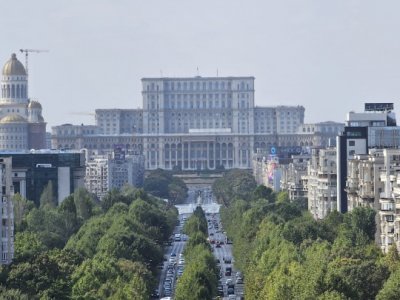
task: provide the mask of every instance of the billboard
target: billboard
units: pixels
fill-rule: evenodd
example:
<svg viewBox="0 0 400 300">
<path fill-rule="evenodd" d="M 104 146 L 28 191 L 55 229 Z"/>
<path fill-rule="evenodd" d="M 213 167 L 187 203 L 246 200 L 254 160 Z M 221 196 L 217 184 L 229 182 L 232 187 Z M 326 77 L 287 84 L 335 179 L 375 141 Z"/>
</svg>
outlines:
<svg viewBox="0 0 400 300">
<path fill-rule="evenodd" d="M 392 111 L 394 108 L 394 104 L 392 103 L 365 103 L 365 111 Z"/>
</svg>

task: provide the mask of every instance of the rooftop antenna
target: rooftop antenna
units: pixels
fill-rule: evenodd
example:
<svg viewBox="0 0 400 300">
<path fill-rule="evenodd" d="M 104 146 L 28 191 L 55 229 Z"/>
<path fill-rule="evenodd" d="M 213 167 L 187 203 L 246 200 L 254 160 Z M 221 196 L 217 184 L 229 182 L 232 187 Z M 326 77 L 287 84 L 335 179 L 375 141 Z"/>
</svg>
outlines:
<svg viewBox="0 0 400 300">
<path fill-rule="evenodd" d="M 199 76 L 199 68 L 197 66 L 197 76 Z"/>
</svg>

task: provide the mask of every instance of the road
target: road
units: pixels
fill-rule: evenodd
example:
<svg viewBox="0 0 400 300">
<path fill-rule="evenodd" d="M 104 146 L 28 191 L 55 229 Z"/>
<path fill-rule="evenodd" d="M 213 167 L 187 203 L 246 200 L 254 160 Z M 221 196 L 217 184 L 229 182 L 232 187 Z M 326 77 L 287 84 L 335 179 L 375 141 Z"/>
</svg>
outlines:
<svg viewBox="0 0 400 300">
<path fill-rule="evenodd" d="M 220 221 L 219 209 L 220 207 L 214 200 L 210 186 L 203 187 L 190 186 L 185 204 L 177 205 L 179 213 L 179 225 L 174 229 L 174 234 L 180 234 L 184 223 L 184 219 L 189 218 L 192 213 L 197 206 L 201 205 L 206 214 L 209 226 L 208 232 L 210 241 L 212 240 L 221 242 L 219 247 L 215 243 L 211 244 L 214 255 L 220 262 L 222 276 L 219 283 L 223 286 L 224 297 L 220 299 L 228 299 L 228 289 L 226 283 L 227 279 L 232 279 L 234 285 L 234 292 L 237 299 L 241 299 L 240 296 L 243 295 L 244 287 L 242 283 L 236 284 L 236 270 L 234 266 L 234 261 L 232 253 L 232 245 L 226 243 L 226 237 Z M 175 241 L 169 246 L 165 246 L 164 256 L 165 260 L 162 267 L 158 289 L 159 297 L 154 299 L 169 296 L 173 297 L 176 285 L 176 280 L 178 277 L 178 269 L 179 265 L 177 263 L 172 267 L 174 259 L 170 263 L 171 255 L 175 255 L 177 262 L 180 256 L 183 252 L 186 242 L 182 240 L 180 241 Z M 232 271 L 231 276 L 225 276 L 226 267 L 231 267 Z M 232 258 L 231 264 L 224 262 L 224 258 L 228 258 Z M 166 283 L 166 277 L 168 282 L 172 278 L 172 284 Z M 184 240 L 187 237 L 182 234 Z M 169 292 L 169 285 L 172 292 Z"/>
<path fill-rule="evenodd" d="M 228 299 L 228 290 L 226 282 L 230 278 L 234 284 L 234 294 L 236 297 L 236 299 L 240 299 L 244 294 L 244 284 L 242 283 L 236 284 L 236 276 L 237 270 L 234 265 L 234 260 L 232 252 L 232 245 L 226 243 L 226 236 L 224 233 L 220 219 L 220 214 L 207 214 L 207 220 L 209 225 L 208 230 L 209 235 L 209 239 L 214 241 L 212 244 L 214 256 L 220 261 L 221 271 L 221 276 L 220 283 L 223 287 L 224 295 L 223 299 Z M 225 272 L 228 267 L 232 268 L 231 276 L 227 276 Z M 226 262 L 227 257 L 231 259 L 231 262 Z M 216 245 L 219 243 L 219 246 Z"/>
</svg>

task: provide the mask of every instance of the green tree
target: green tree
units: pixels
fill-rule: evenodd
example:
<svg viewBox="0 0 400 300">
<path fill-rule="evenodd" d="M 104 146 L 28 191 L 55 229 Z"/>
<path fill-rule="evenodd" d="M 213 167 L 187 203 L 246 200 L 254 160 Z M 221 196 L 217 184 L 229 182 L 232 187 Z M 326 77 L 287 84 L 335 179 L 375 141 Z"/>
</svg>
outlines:
<svg viewBox="0 0 400 300">
<path fill-rule="evenodd" d="M 385 265 L 386 265 L 391 273 L 395 272 L 399 267 L 400 263 L 400 259 L 398 251 L 396 245 L 396 243 L 393 243 L 389 248 L 388 252 L 385 257 L 384 260 Z"/>
<path fill-rule="evenodd" d="M 254 199 L 266 199 L 271 202 L 273 202 L 273 191 L 271 188 L 267 187 L 264 185 L 260 185 L 254 190 L 253 195 L 254 193 Z"/>
<path fill-rule="evenodd" d="M 16 289 L 7 289 L 7 288 L 0 285 L 0 300 L 27 300 L 29 299 L 28 295 L 22 293 L 20 290 Z"/>
<path fill-rule="evenodd" d="M 29 211 L 34 208 L 34 203 L 21 196 L 18 192 L 13 196 L 14 214 L 14 222 L 17 231 L 20 229 L 24 218 Z"/>
<path fill-rule="evenodd" d="M 400 299 L 400 268 L 397 268 L 390 276 L 386 282 L 385 282 L 383 287 L 379 292 L 376 298 L 378 300 L 395 300 Z"/>
<path fill-rule="evenodd" d="M 345 215 L 345 222 L 354 230 L 359 230 L 366 234 L 366 235 L 372 242 L 375 237 L 376 228 L 375 217 L 376 212 L 372 209 L 368 207 L 357 207 L 349 213 Z"/>
<path fill-rule="evenodd" d="M 45 188 L 44 188 L 40 197 L 40 207 L 49 207 L 53 208 L 56 207 L 57 203 L 54 192 L 53 185 L 52 181 L 49 180 L 49 181 Z"/>
<path fill-rule="evenodd" d="M 77 268 L 72 277 L 73 281 L 72 294 L 72 298 L 85 299 L 103 299 L 107 298 L 116 299 L 148 299 L 152 281 L 151 273 L 140 263 L 136 263 L 126 260 L 118 260 L 114 258 L 102 255 L 99 255 L 85 261 Z"/>
<path fill-rule="evenodd" d="M 18 232 L 15 236 L 14 248 L 14 252 L 15 262 L 22 261 L 29 259 L 38 254 L 46 250 L 46 246 L 42 242 L 37 234 L 33 232 L 26 231 L 24 232 Z"/>
<path fill-rule="evenodd" d="M 32 298 L 38 298 L 45 297 L 55 299 L 69 299 L 71 291 L 70 277 L 75 268 L 81 261 L 80 257 L 75 252 L 62 250 L 53 250 L 51 251 L 44 252 L 32 258 L 30 261 L 12 265 L 7 278 L 7 286 L 13 289 L 19 290 L 23 293 L 28 295 Z"/>
</svg>

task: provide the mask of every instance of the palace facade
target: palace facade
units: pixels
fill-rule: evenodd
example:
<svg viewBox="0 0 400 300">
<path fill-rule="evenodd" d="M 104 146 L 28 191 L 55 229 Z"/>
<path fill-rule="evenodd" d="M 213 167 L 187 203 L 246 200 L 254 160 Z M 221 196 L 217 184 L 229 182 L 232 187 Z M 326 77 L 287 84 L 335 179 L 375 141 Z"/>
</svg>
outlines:
<svg viewBox="0 0 400 300">
<path fill-rule="evenodd" d="M 328 146 L 330 138 L 334 138 L 343 129 L 344 123 L 326 122 L 314 124 L 304 124 L 304 106 L 281 106 L 261 107 L 255 106 L 255 98 L 254 77 L 203 77 L 198 76 L 185 78 L 142 78 L 143 109 L 96 109 L 95 125 L 78 125 L 66 124 L 52 127 L 52 147 L 62 149 L 88 149 L 88 153 L 99 154 L 109 153 L 116 147 L 123 147 L 125 151 L 139 153 L 145 155 L 145 169 L 153 169 L 206 170 L 239 168 L 246 169 L 251 168 L 252 153 L 258 148 L 277 151 L 279 155 L 286 157 L 301 152 L 301 147 L 318 146 Z"/>
</svg>

